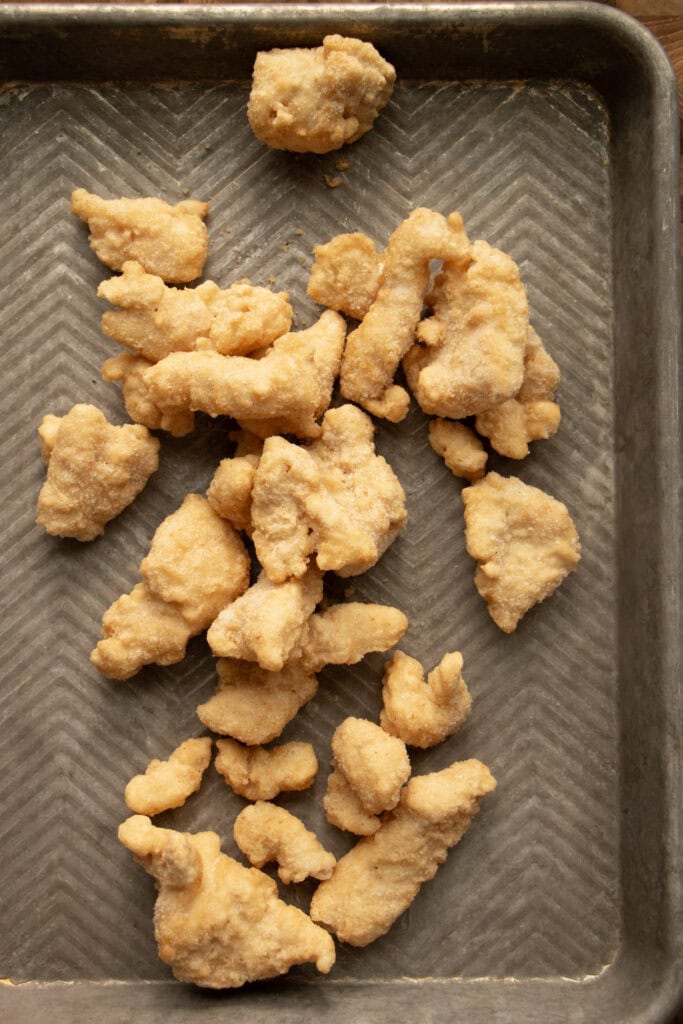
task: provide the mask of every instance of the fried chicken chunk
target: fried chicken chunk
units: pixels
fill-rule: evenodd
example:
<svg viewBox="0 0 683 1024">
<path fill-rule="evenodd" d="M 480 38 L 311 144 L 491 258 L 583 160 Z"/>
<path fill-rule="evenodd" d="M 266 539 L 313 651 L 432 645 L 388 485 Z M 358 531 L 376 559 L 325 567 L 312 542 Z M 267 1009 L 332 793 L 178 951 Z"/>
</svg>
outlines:
<svg viewBox="0 0 683 1024">
<path fill-rule="evenodd" d="M 308 622 L 323 594 L 322 573 L 312 566 L 303 577 L 274 585 L 263 572 L 256 583 L 221 612 L 208 630 L 207 639 L 214 654 L 257 662 L 265 670 L 278 672 L 286 662 L 300 658 L 308 635 Z"/>
<path fill-rule="evenodd" d="M 581 556 L 578 534 L 566 507 L 550 495 L 515 478 L 505 478 L 496 473 L 489 473 L 484 479 L 463 490 L 462 495 L 465 506 L 466 541 L 468 553 L 479 562 L 475 575 L 475 586 L 487 603 L 490 615 L 503 632 L 512 633 L 522 617 L 533 605 L 546 599 L 576 567 Z"/>
<path fill-rule="evenodd" d="M 190 795 L 199 789 L 203 775 L 211 760 L 212 740 L 208 737 L 184 740 L 171 754 L 168 761 L 153 759 L 147 767 L 144 774 L 137 775 L 130 780 L 125 789 L 125 802 L 129 809 L 137 814 L 153 816 L 167 810 L 182 806 Z"/>
<path fill-rule="evenodd" d="M 255 868 L 246 868 L 221 852 L 219 836 L 212 832 L 190 834 L 154 827 L 148 817 L 132 816 L 119 827 L 119 839 L 133 854 L 136 861 L 156 879 L 158 891 L 154 915 L 155 933 L 161 959 L 170 965 L 177 980 L 212 988 L 228 988 L 286 973 L 293 964 L 312 962 L 323 973 L 329 972 L 335 960 L 334 942 L 329 933 L 314 924 L 307 914 L 279 900 L 275 881 Z"/>
<path fill-rule="evenodd" d="M 365 946 L 387 932 L 396 919 L 409 907 L 423 883 L 432 878 L 438 867 L 446 858 L 448 850 L 460 840 L 478 811 L 481 798 L 495 789 L 496 783 L 488 768 L 476 759 L 455 763 L 443 771 L 412 778 L 402 793 L 398 807 L 386 817 L 375 833 L 360 840 L 338 863 L 330 879 L 321 883 L 313 897 L 310 913 L 313 919 L 335 933 L 340 940 L 356 946 Z"/>
<path fill-rule="evenodd" d="M 252 498 L 253 539 L 258 557 L 270 579 L 275 582 L 302 575 L 312 555 L 321 571 L 332 570 L 345 577 L 363 572 L 378 560 L 406 523 L 405 495 L 399 482 L 386 460 L 375 453 L 372 421 L 355 406 L 345 405 L 325 413 L 320 438 L 305 449 L 278 437 L 267 439 L 255 477 Z"/>
<path fill-rule="evenodd" d="M 317 422 L 329 405 L 333 384 L 339 369 L 345 334 L 345 322 L 339 314 L 327 309 L 312 327 L 300 332 L 286 334 L 276 339 L 263 357 L 258 359 L 241 356 L 224 356 L 215 351 L 173 352 L 147 370 L 143 375 L 152 399 L 159 408 L 168 413 L 184 410 L 203 411 L 212 416 L 230 415 L 249 427 L 251 421 L 273 421 L 279 428 L 284 418 L 288 431 L 304 437 L 319 435 L 320 429 Z"/>
<path fill-rule="evenodd" d="M 355 141 L 372 128 L 377 115 L 389 100 L 395 80 L 395 70 L 377 51 L 372 44 L 339 35 L 327 35 L 321 47 L 311 49 L 278 49 L 257 53 L 248 108 L 249 122 L 256 137 L 272 148 L 301 152 L 325 153 Z"/>
<path fill-rule="evenodd" d="M 104 534 L 104 525 L 117 516 L 136 498 L 158 466 L 159 443 L 143 426 L 133 425 L 115 426 L 109 423 L 101 411 L 93 405 L 77 404 L 62 418 L 49 415 L 39 431 L 43 455 L 47 462 L 47 478 L 39 494 L 37 522 L 50 534 L 88 542 Z"/>
<path fill-rule="evenodd" d="M 560 377 L 559 368 L 547 351 L 533 328 L 529 326 L 525 346 L 523 383 L 518 393 L 512 398 L 479 414 L 475 422 L 478 433 L 488 438 L 496 451 L 507 457 L 521 459 L 529 455 L 529 442 L 552 437 L 556 433 L 560 423 L 560 406 L 553 401 Z"/>
<path fill-rule="evenodd" d="M 232 739 L 216 740 L 219 752 L 215 761 L 216 770 L 222 775 L 226 783 L 238 794 L 250 800 L 271 800 L 283 791 L 299 791 L 309 788 L 317 774 L 318 763 L 311 743 L 292 742 L 266 749 L 260 746 L 244 746 Z"/>
<path fill-rule="evenodd" d="M 97 295 L 121 308 L 103 313 L 101 327 L 106 336 L 152 362 L 156 362 L 172 352 L 210 349 L 225 355 L 244 355 L 265 347 L 291 329 L 292 310 L 287 293 L 275 293 L 264 287 L 254 286 L 247 280 L 241 280 L 224 290 L 210 280 L 195 288 L 178 289 L 166 286 L 161 277 L 146 272 L 137 261 L 128 261 L 123 264 L 121 275 L 100 283 Z"/>
<path fill-rule="evenodd" d="M 396 737 L 391 736 L 377 725 L 365 719 L 349 717 L 338 726 L 332 738 L 332 752 L 336 763 L 359 798 L 365 810 L 373 815 L 394 808 L 398 802 L 401 790 L 410 775 L 411 767 L 404 742 Z"/>
<path fill-rule="evenodd" d="M 319 304 L 338 311 L 358 320 L 363 320 L 378 292 L 384 258 L 377 253 L 374 242 L 365 234 L 358 232 L 337 235 L 327 243 L 314 248 L 314 259 L 307 288 L 308 295 Z"/>
<path fill-rule="evenodd" d="M 408 627 L 408 619 L 399 609 L 384 605 L 358 602 L 346 602 L 328 608 L 324 611 L 315 614 L 310 618 L 308 640 L 302 656 L 303 663 L 316 671 L 328 664 L 355 664 L 370 652 L 385 651 L 392 647 L 401 639 Z"/>
<path fill-rule="evenodd" d="M 153 364 L 146 359 L 128 352 L 124 352 L 107 360 L 102 366 L 101 375 L 103 380 L 109 382 L 121 382 L 124 404 L 127 412 L 133 422 L 140 424 L 151 430 L 162 429 L 177 437 L 184 437 L 193 430 L 195 425 L 194 412 L 182 411 L 166 413 L 159 408 L 151 398 L 144 380 L 144 372 Z"/>
<path fill-rule="evenodd" d="M 433 450 L 444 459 L 447 466 L 455 476 L 474 481 L 483 477 L 488 456 L 480 440 L 472 430 L 463 424 L 436 418 L 429 422 L 429 441 Z"/>
<path fill-rule="evenodd" d="M 222 460 L 215 473 L 207 492 L 207 500 L 217 514 L 231 523 L 237 529 L 251 535 L 251 514 L 252 494 L 256 470 L 259 460 L 259 454 L 236 455 L 236 456 Z"/>
<path fill-rule="evenodd" d="M 364 807 L 359 797 L 338 765 L 333 764 L 333 770 L 328 778 L 326 791 L 323 801 L 323 805 L 326 817 L 329 823 L 343 830 L 359 835 L 371 835 L 379 829 L 381 821 L 378 816 L 370 814 Z"/>
<path fill-rule="evenodd" d="M 402 361 L 410 388 L 424 412 L 456 420 L 484 411 L 511 398 L 521 387 L 524 369 L 524 354 L 529 315 L 527 297 L 517 266 L 511 258 L 483 241 L 476 241 L 471 248 L 471 261 L 445 259 L 442 273 L 437 277 L 430 301 L 434 315 L 420 324 L 417 337 L 425 344 L 413 346 Z"/>
<path fill-rule="evenodd" d="M 215 732 L 233 737 L 247 745 L 260 745 L 276 738 L 304 705 L 314 697 L 318 688 L 318 682 L 314 672 L 297 662 L 286 665 L 278 672 L 268 672 L 254 663 L 221 658 L 217 663 L 218 681 L 216 693 L 205 703 L 197 707 L 197 715 L 205 726 Z"/>
<path fill-rule="evenodd" d="M 278 876 L 284 884 L 301 882 L 310 876 L 322 880 L 330 878 L 336 863 L 336 858 L 324 848 L 313 832 L 308 830 L 300 819 L 283 808 L 261 800 L 242 809 L 235 820 L 233 830 L 235 842 L 254 867 L 260 868 L 270 861 L 278 862 Z"/>
<path fill-rule="evenodd" d="M 381 727 L 387 732 L 400 738 L 406 745 L 422 748 L 432 747 L 457 731 L 468 717 L 471 709 L 471 697 L 462 675 L 463 658 L 459 652 L 446 653 L 436 668 L 431 671 L 425 685 L 424 670 L 417 660 L 397 651 L 385 667 L 383 682 L 383 707 L 380 717 Z"/>
<path fill-rule="evenodd" d="M 392 383 L 398 364 L 413 344 L 430 275 L 430 260 L 441 259 L 458 268 L 466 268 L 470 257 L 470 246 L 459 214 L 453 212 L 447 220 L 439 214 L 419 207 L 391 234 L 385 255 L 378 292 L 359 327 L 348 336 L 340 373 L 341 390 L 344 397 L 362 406 L 372 414 L 398 423 L 408 412 L 409 396 L 404 389 Z"/>
<path fill-rule="evenodd" d="M 148 273 L 158 275 L 165 281 L 171 283 L 187 283 L 200 276 L 207 256 L 208 236 L 204 220 L 209 210 L 209 204 L 194 200 L 184 200 L 173 206 L 158 198 L 124 198 L 105 200 L 80 188 L 71 193 L 71 212 L 87 223 L 90 231 L 90 246 L 97 256 L 110 270 L 121 271 L 126 261 L 137 261 Z"/>
</svg>

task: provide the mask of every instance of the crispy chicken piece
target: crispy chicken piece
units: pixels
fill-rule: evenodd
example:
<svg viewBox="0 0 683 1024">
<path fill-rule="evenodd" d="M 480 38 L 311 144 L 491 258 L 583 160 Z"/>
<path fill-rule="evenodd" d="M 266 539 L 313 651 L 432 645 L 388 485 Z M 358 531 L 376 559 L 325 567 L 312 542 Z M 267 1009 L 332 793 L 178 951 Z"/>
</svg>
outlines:
<svg viewBox="0 0 683 1024">
<path fill-rule="evenodd" d="M 280 672 L 267 672 L 254 663 L 221 658 L 217 663 L 218 683 L 216 692 L 208 701 L 197 708 L 197 714 L 201 722 L 212 731 L 233 737 L 245 744 L 260 745 L 276 738 L 304 705 L 314 697 L 318 688 L 317 678 L 311 670 L 296 662 L 285 665 Z"/>
<path fill-rule="evenodd" d="M 166 666 L 177 663 L 183 659 L 192 632 L 178 607 L 166 602 L 151 591 L 145 583 L 138 583 L 130 594 L 124 594 L 110 606 L 103 616 L 102 625 L 102 637 L 89 659 L 101 673 L 110 678 L 125 680 L 131 677 L 144 665 L 155 664 Z"/>
<path fill-rule="evenodd" d="M 381 822 L 380 818 L 369 813 L 364 807 L 359 797 L 336 762 L 328 778 L 326 791 L 323 801 L 323 805 L 326 817 L 329 823 L 343 830 L 359 835 L 371 835 L 379 829 Z"/>
<path fill-rule="evenodd" d="M 99 409 L 92 405 L 76 404 L 65 416 L 58 418 L 50 415 L 40 428 L 41 449 L 47 462 L 47 478 L 39 494 L 37 523 L 43 526 L 49 534 L 89 541 L 103 535 L 105 524 L 117 516 L 136 498 L 158 466 L 159 443 L 143 426 L 133 425 L 115 426 L 109 423 Z"/>
<path fill-rule="evenodd" d="M 105 361 L 102 366 L 101 375 L 103 380 L 109 382 L 121 382 L 123 399 L 127 413 L 134 422 L 142 425 L 151 430 L 162 429 L 177 437 L 183 437 L 194 430 L 195 422 L 194 412 L 184 411 L 165 413 L 151 399 L 144 380 L 144 372 L 153 364 L 146 359 L 128 352 L 124 352 Z"/>
<path fill-rule="evenodd" d="M 216 515 L 206 499 L 196 493 L 186 496 L 180 508 L 161 523 L 154 536 L 149 553 L 139 567 L 149 587 L 167 602 L 177 605 L 194 634 L 206 629 L 222 609 L 245 591 L 249 581 L 249 559 L 242 540 L 230 524 Z"/>
<path fill-rule="evenodd" d="M 300 819 L 283 808 L 265 801 L 259 801 L 244 808 L 235 819 L 233 830 L 235 842 L 254 867 L 260 868 L 270 861 L 278 862 L 278 876 L 284 884 L 301 882 L 310 876 L 322 880 L 330 878 L 336 863 L 334 855 L 326 851 L 313 832 L 308 830 Z"/>
<path fill-rule="evenodd" d="M 406 747 L 402 740 L 388 734 L 376 724 L 364 719 L 349 717 L 338 726 L 332 738 L 332 750 L 335 762 L 340 769 L 359 798 L 365 810 L 372 814 L 378 814 L 396 806 L 403 786 L 409 778 L 411 769 Z"/>
<path fill-rule="evenodd" d="M 125 802 L 129 809 L 137 814 L 152 816 L 183 805 L 189 796 L 200 788 L 203 775 L 211 760 L 212 740 L 208 737 L 187 740 L 174 750 L 167 761 L 153 759 L 147 767 L 144 774 L 137 775 L 130 780 L 125 789 Z"/>
<path fill-rule="evenodd" d="M 471 262 L 446 259 L 442 273 L 437 276 L 430 302 L 434 315 L 420 324 L 417 337 L 425 344 L 413 346 L 402 361 L 410 388 L 424 412 L 455 420 L 484 411 L 507 400 L 516 394 L 522 384 L 525 346 L 529 313 L 525 288 L 520 279 L 518 267 L 510 257 L 482 241 L 476 241 L 471 247 Z"/>
<path fill-rule="evenodd" d="M 236 529 L 244 531 L 250 536 L 252 532 L 251 517 L 252 494 L 256 470 L 260 455 L 248 454 L 236 456 L 222 460 L 218 467 L 207 492 L 207 500 L 217 514 L 231 523 Z"/>
<path fill-rule="evenodd" d="M 407 518 L 403 489 L 388 463 L 375 453 L 372 421 L 352 405 L 345 405 L 325 413 L 320 438 L 305 449 L 279 438 L 268 438 L 255 477 L 252 498 L 253 537 L 258 557 L 270 579 L 276 582 L 303 574 L 312 555 L 321 570 L 334 570 L 341 576 L 354 575 L 364 571 L 376 562 L 404 526 Z"/>
<path fill-rule="evenodd" d="M 552 437 L 556 433 L 560 423 L 560 406 L 553 401 L 560 377 L 559 368 L 547 352 L 541 340 L 530 325 L 525 346 L 523 383 L 518 393 L 512 398 L 479 414 L 475 420 L 477 432 L 488 438 L 496 451 L 507 457 L 521 459 L 529 455 L 529 442 Z"/>
<path fill-rule="evenodd" d="M 443 771 L 412 778 L 402 792 L 399 806 L 385 818 L 377 832 L 360 840 L 338 863 L 330 879 L 321 883 L 313 897 L 311 908 L 311 918 L 335 933 L 340 940 L 356 946 L 365 946 L 387 932 L 396 919 L 409 907 L 423 883 L 433 877 L 438 867 L 446 858 L 448 850 L 460 840 L 478 811 L 481 798 L 496 788 L 495 780 L 486 766 L 478 761 L 455 762 Z"/>
<path fill-rule="evenodd" d="M 363 319 L 375 299 L 379 286 L 383 264 L 383 256 L 377 253 L 374 242 L 365 234 L 359 232 L 336 235 L 327 243 L 314 248 L 314 259 L 306 292 L 315 302 L 359 320 Z"/>
<path fill-rule="evenodd" d="M 317 436 L 320 430 L 317 422 L 329 405 L 333 384 L 338 372 L 345 335 L 345 323 L 339 314 L 327 309 L 314 325 L 306 330 L 278 337 L 261 359 L 239 356 L 224 356 L 214 351 L 173 352 L 146 371 L 144 377 L 153 400 L 163 411 L 200 410 L 212 416 L 227 415 L 238 419 L 250 429 L 250 417 L 256 420 L 277 420 L 285 418 L 291 432 L 303 436 Z"/>
<path fill-rule="evenodd" d="M 291 328 L 292 310 L 287 293 L 274 293 L 265 287 L 253 286 L 246 278 L 223 290 L 210 280 L 194 288 L 178 289 L 166 286 L 161 277 L 147 273 L 137 261 L 127 261 L 122 268 L 123 274 L 100 283 L 98 296 L 121 308 L 103 313 L 101 327 L 106 336 L 154 363 L 175 351 L 214 350 L 224 355 L 247 354 L 265 347 Z"/>
<path fill-rule="evenodd" d="M 457 731 L 468 717 L 471 709 L 471 697 L 462 675 L 463 658 L 459 652 L 446 653 L 436 668 L 431 671 L 425 685 L 424 670 L 419 662 L 398 650 L 386 664 L 383 682 L 383 709 L 380 716 L 381 727 L 387 732 L 400 738 L 406 745 L 422 748 L 432 747 Z"/>
<path fill-rule="evenodd" d="M 306 914 L 279 900 L 275 881 L 255 868 L 246 868 L 221 852 L 219 836 L 212 832 L 189 834 L 154 827 L 148 817 L 132 816 L 119 827 L 119 839 L 133 854 L 136 860 L 156 880 L 158 891 L 154 915 L 155 933 L 161 959 L 170 965 L 177 980 L 212 988 L 228 988 L 285 973 L 293 964 L 313 962 L 321 973 L 328 973 L 335 960 L 334 942 L 328 933 L 315 925 Z"/>
<path fill-rule="evenodd" d="M 308 636 L 308 622 L 323 595 L 322 574 L 313 566 L 301 579 L 292 579 L 280 584 L 272 584 L 263 571 L 254 585 L 222 611 L 208 630 L 207 639 L 214 654 L 256 662 L 265 670 L 278 672 L 288 661 L 299 659 Z"/>
<path fill-rule="evenodd" d="M 487 603 L 490 615 L 503 632 L 512 633 L 522 616 L 534 605 L 549 597 L 580 560 L 580 546 L 578 534 L 566 507 L 550 495 L 515 478 L 505 478 L 496 473 L 489 473 L 484 479 L 463 490 L 462 495 L 465 506 L 466 541 L 468 553 L 479 562 L 475 575 L 475 586 Z"/>
<path fill-rule="evenodd" d="M 304 664 L 317 672 L 326 664 L 355 664 L 370 652 L 389 650 L 400 640 L 408 628 L 408 620 L 402 611 L 391 606 L 357 602 L 347 602 L 330 607 L 312 616 L 309 622 L 309 636 L 302 658 Z"/>
<path fill-rule="evenodd" d="M 379 112 L 389 100 L 395 80 L 395 70 L 370 43 L 338 35 L 327 35 L 321 47 L 311 49 L 278 49 L 257 53 L 248 108 L 249 122 L 256 137 L 272 148 L 301 152 L 325 153 L 355 141 L 371 129 Z"/>
<path fill-rule="evenodd" d="M 433 450 L 444 459 L 447 466 L 455 476 L 467 479 L 472 482 L 483 477 L 488 456 L 484 449 L 483 444 L 472 430 L 463 424 L 457 422 L 440 419 L 432 419 L 429 423 L 429 441 Z"/>
<path fill-rule="evenodd" d="M 448 219 L 430 210 L 418 208 L 392 233 L 386 250 L 379 289 L 373 302 L 359 327 L 348 336 L 340 373 L 341 391 L 344 397 L 361 405 L 374 415 L 387 418 L 394 422 L 402 420 L 408 412 L 409 397 L 406 391 L 392 383 L 398 365 L 413 343 L 430 275 L 429 262 L 433 259 L 442 259 L 457 267 L 466 267 L 470 256 L 470 246 L 459 214 L 453 212 Z"/>
<path fill-rule="evenodd" d="M 157 274 L 168 283 L 186 283 L 200 276 L 207 256 L 208 236 L 204 220 L 209 210 L 209 204 L 194 200 L 184 200 L 173 206 L 158 198 L 121 199 L 105 200 L 80 188 L 71 193 L 71 212 L 87 223 L 90 231 L 90 245 L 99 259 L 112 270 L 121 271 L 125 262 L 136 260 L 149 274 Z"/>
<path fill-rule="evenodd" d="M 283 791 L 299 791 L 309 788 L 317 774 L 318 763 L 311 743 L 292 742 L 266 749 L 260 746 L 245 746 L 232 739 L 216 740 L 219 752 L 215 762 L 216 769 L 223 777 L 226 783 L 239 795 L 251 800 L 271 800 Z"/>
</svg>

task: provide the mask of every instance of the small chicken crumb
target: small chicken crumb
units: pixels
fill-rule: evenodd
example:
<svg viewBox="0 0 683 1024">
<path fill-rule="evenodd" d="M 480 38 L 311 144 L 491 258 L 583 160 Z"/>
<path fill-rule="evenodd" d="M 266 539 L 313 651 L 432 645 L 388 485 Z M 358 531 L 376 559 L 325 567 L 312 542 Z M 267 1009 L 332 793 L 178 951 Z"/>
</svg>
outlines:
<svg viewBox="0 0 683 1024">
<path fill-rule="evenodd" d="M 270 748 L 244 746 L 232 739 L 216 740 L 219 752 L 215 761 L 216 769 L 230 787 L 238 794 L 250 800 L 271 800 L 283 791 L 297 791 L 307 789 L 312 783 L 318 771 L 318 763 L 311 743 L 293 742 Z"/>
<path fill-rule="evenodd" d="M 137 814 L 153 816 L 165 811 L 182 806 L 190 795 L 199 789 L 203 775 L 211 760 L 212 740 L 207 737 L 187 740 L 174 750 L 166 762 L 154 758 L 146 768 L 145 773 L 136 776 L 130 780 L 125 789 L 125 802 L 129 809 Z"/>
<path fill-rule="evenodd" d="M 324 183 L 328 188 L 333 189 L 340 187 L 343 183 L 343 179 L 341 177 L 328 174 L 324 174 Z"/>
<path fill-rule="evenodd" d="M 297 883 L 311 877 L 321 880 L 331 877 L 336 861 L 334 855 L 326 851 L 313 832 L 309 831 L 301 820 L 283 808 L 268 802 L 260 800 L 242 809 L 235 820 L 233 830 L 235 841 L 254 867 L 260 868 L 270 861 L 278 862 L 278 876 L 284 884 Z"/>
</svg>

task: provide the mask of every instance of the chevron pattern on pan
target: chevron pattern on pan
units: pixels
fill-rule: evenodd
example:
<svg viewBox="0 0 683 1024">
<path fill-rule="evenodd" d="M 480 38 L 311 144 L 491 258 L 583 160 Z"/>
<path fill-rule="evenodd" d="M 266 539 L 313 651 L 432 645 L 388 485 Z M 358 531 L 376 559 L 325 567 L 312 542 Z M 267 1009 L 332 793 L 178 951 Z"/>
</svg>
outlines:
<svg viewBox="0 0 683 1024">
<path fill-rule="evenodd" d="M 0 696 L 0 840 L 4 867 L 0 953 L 3 974 L 17 979 L 164 978 L 151 935 L 152 887 L 114 839 L 127 778 L 201 728 L 193 709 L 213 691 L 214 667 L 203 639 L 194 640 L 180 666 L 149 669 L 127 683 L 106 682 L 87 663 L 104 608 L 137 580 L 137 567 L 155 528 L 189 490 L 202 491 L 227 446 L 226 424 L 204 421 L 189 439 L 164 439 L 160 471 L 135 503 L 91 546 L 47 538 L 32 522 L 42 475 L 35 430 L 44 411 L 64 412 L 76 401 L 93 401 L 120 422 L 125 416 L 118 389 L 99 380 L 99 366 L 114 347 L 99 334 L 96 286 L 108 273 L 88 251 L 85 227 L 69 215 L 68 194 L 80 184 L 110 196 L 156 194 L 175 202 L 187 194 L 211 200 L 209 276 L 224 284 L 244 276 L 291 291 L 299 327 L 309 324 L 317 309 L 304 295 L 312 247 L 341 231 L 364 230 L 380 245 L 414 205 L 462 211 L 471 234 L 503 247 L 518 260 L 528 288 L 535 325 L 562 368 L 563 428 L 520 466 L 496 457 L 494 467 L 549 490 L 569 505 L 584 541 L 581 568 L 546 605 L 531 612 L 511 638 L 497 632 L 472 584 L 474 565 L 465 552 L 460 487 L 428 446 L 426 420 L 415 408 L 402 426 L 379 425 L 376 441 L 407 489 L 410 527 L 372 572 L 353 581 L 354 598 L 398 604 L 412 623 L 401 646 L 432 667 L 447 649 L 462 648 L 475 713 L 459 736 L 412 759 L 416 772 L 438 769 L 456 758 L 478 756 L 490 764 L 500 783 L 467 837 L 389 935 L 365 951 L 340 949 L 336 977 L 586 976 L 612 960 L 619 940 L 616 726 L 610 206 L 605 115 L 594 96 L 576 85 L 408 84 L 400 86 L 375 129 L 346 152 L 348 170 L 336 170 L 337 154 L 308 158 L 267 151 L 252 136 L 245 118 L 247 85 L 168 88 L 60 86 L 9 90 L 0 95 L 2 214 L 0 218 L 0 347 L 11 386 L 3 389 L 3 586 L 0 626 L 5 671 Z M 319 693 L 283 735 L 315 742 L 322 766 L 312 792 L 283 798 L 340 855 L 351 840 L 326 824 L 319 810 L 328 770 L 330 735 L 346 714 L 378 715 L 384 656 L 374 655 L 358 666 L 330 668 L 321 673 Z M 241 803 L 210 768 L 203 791 L 165 821 L 187 828 L 216 828 L 232 853 L 231 822 Z M 304 907 L 312 889 L 305 887 L 285 895 Z M 325 188 L 324 174 L 341 174 L 341 188 Z"/>
</svg>

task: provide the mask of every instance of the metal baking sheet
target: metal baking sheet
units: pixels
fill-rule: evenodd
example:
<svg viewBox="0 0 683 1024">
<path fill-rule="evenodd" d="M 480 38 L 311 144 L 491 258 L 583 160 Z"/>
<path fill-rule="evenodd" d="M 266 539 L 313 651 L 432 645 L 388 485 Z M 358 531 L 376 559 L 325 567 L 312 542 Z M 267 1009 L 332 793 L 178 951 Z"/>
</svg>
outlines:
<svg viewBox="0 0 683 1024">
<path fill-rule="evenodd" d="M 677 390 L 679 347 L 677 104 L 673 74 L 656 44 L 635 21 L 596 4 L 171 7 L 4 6 L 0 13 L 0 308 L 2 312 L 2 660 L 0 756 L 2 765 L 0 1015 L 4 1021 L 217 1021 L 234 1011 L 247 1022 L 329 1021 L 650 1022 L 668 1020 L 680 995 L 680 645 Z M 579 570 L 509 638 L 497 632 L 472 584 L 474 566 L 464 548 L 460 486 L 427 445 L 426 420 L 415 408 L 401 426 L 377 424 L 378 445 L 406 488 L 411 524 L 374 570 L 354 581 L 356 599 L 395 603 L 412 622 L 401 647 L 431 667 L 446 649 L 461 648 L 474 701 L 473 716 L 459 735 L 412 760 L 417 773 L 474 755 L 489 763 L 500 784 L 461 844 L 388 935 L 363 951 L 342 946 L 330 977 L 300 968 L 284 979 L 217 996 L 175 983 L 157 956 L 152 934 L 153 885 L 115 840 L 127 778 L 201 728 L 193 709 L 213 691 L 214 666 L 204 639 L 193 640 L 181 665 L 147 669 L 126 684 L 103 680 L 87 661 L 106 606 L 133 585 L 153 531 L 188 491 L 203 491 L 218 460 L 230 452 L 226 423 L 205 421 L 187 440 L 163 440 L 161 468 L 137 501 L 92 545 L 56 541 L 33 524 L 42 473 L 35 430 L 44 412 L 64 413 L 74 402 L 94 402 L 120 422 L 125 415 L 117 387 L 100 382 L 99 367 L 115 347 L 100 335 L 96 286 L 108 274 L 88 249 L 86 231 L 69 213 L 69 194 L 78 185 L 108 196 L 153 194 L 175 202 L 187 195 L 210 200 L 210 255 L 204 275 L 225 284 L 244 276 L 291 291 L 299 327 L 316 314 L 304 291 L 313 246 L 341 231 L 364 230 L 381 245 L 414 205 L 462 211 L 469 232 L 509 251 L 521 267 L 536 328 L 562 369 L 560 433 L 519 464 L 494 457 L 493 467 L 542 487 L 567 503 L 580 531 L 584 555 Z M 250 134 L 245 111 L 254 52 L 277 45 L 314 45 L 330 30 L 372 39 L 398 69 L 397 91 L 372 132 L 340 155 L 298 156 L 268 151 Z M 332 731 L 347 714 L 378 715 L 383 658 L 376 656 L 355 667 L 324 671 L 318 695 L 284 734 L 315 743 L 322 767 L 313 791 L 284 799 L 339 854 L 351 841 L 326 824 L 320 811 Z M 216 829 L 232 853 L 231 823 L 240 803 L 211 769 L 201 792 L 163 822 L 187 829 Z M 313 887 L 284 893 L 305 908 Z"/>
</svg>

